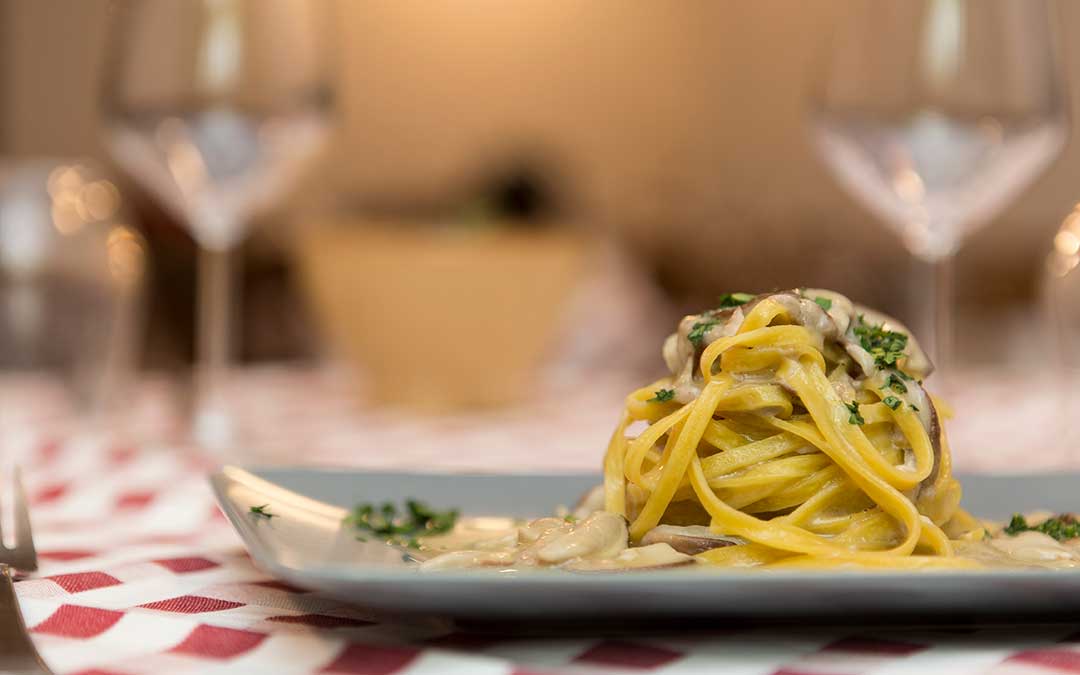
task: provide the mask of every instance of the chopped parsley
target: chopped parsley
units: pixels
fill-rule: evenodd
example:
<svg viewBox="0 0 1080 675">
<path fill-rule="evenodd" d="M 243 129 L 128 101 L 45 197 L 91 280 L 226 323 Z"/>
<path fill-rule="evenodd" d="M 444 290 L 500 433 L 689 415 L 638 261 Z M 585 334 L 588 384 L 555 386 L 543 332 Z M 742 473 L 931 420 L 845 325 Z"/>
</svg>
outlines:
<svg viewBox="0 0 1080 675">
<path fill-rule="evenodd" d="M 844 403 L 845 407 L 849 410 L 850 414 L 849 419 L 849 424 L 860 425 L 866 424 L 864 420 L 859 411 L 859 405 L 857 401 L 853 401 L 850 403 Z"/>
<path fill-rule="evenodd" d="M 719 301 L 719 308 L 724 309 L 743 305 L 753 300 L 755 296 L 753 294 L 737 292 L 735 293 L 726 293 L 720 296 Z"/>
<path fill-rule="evenodd" d="M 1025 531 L 1036 531 L 1047 535 L 1059 541 L 1063 541 L 1080 537 L 1080 524 L 1075 517 L 1070 514 L 1064 514 L 1049 519 L 1035 526 L 1029 525 L 1022 514 L 1014 514 L 1008 526 L 1003 529 L 1006 534 L 1013 536 Z"/>
<path fill-rule="evenodd" d="M 861 346 L 874 357 L 876 364 L 882 367 L 894 367 L 899 359 L 903 358 L 909 336 L 900 332 L 887 330 L 881 325 L 867 324 L 860 314 L 853 329 L 855 336 L 859 338 Z"/>
<path fill-rule="evenodd" d="M 897 393 L 905 394 L 908 390 L 907 387 L 904 383 L 902 377 L 898 376 L 899 371 L 893 373 L 891 372 L 885 384 L 880 389 L 891 389 Z"/>
<path fill-rule="evenodd" d="M 270 519 L 278 515 L 267 511 L 269 504 L 262 504 L 264 505 L 252 506 L 250 508 L 250 514 L 265 518 Z"/>
<path fill-rule="evenodd" d="M 386 502 L 380 505 L 368 504 L 357 505 L 344 519 L 344 523 L 353 527 L 362 533 L 373 535 L 389 543 L 419 549 L 419 537 L 447 532 L 452 529 L 459 515 L 457 509 L 441 512 L 434 510 L 422 502 L 410 499 L 405 501 L 405 509 L 401 511 L 391 502 Z M 367 541 L 363 534 L 358 534 L 357 539 Z"/>
<path fill-rule="evenodd" d="M 687 337 L 691 343 L 697 347 L 701 346 L 707 332 L 717 325 L 718 321 L 712 318 L 701 321 L 695 322 Z"/>
<path fill-rule="evenodd" d="M 886 406 L 895 411 L 901 406 L 902 402 L 899 398 L 890 395 L 885 397 L 882 401 Z"/>
<path fill-rule="evenodd" d="M 577 522 L 577 517 L 572 514 L 568 514 L 563 517 L 565 522 L 570 523 L 572 524 Z"/>
<path fill-rule="evenodd" d="M 693 324 L 687 338 L 696 347 L 701 347 L 707 333 L 721 322 L 716 317 L 719 310 L 728 309 L 746 304 L 756 297 L 752 294 L 740 292 L 736 293 L 725 293 L 719 297 L 719 304 L 717 309 L 704 312 L 702 320 L 698 321 Z"/>
<path fill-rule="evenodd" d="M 917 406 L 913 404 L 909 404 L 910 408 L 914 411 L 917 412 L 921 411 L 920 410 Z"/>
<path fill-rule="evenodd" d="M 675 393 L 673 389 L 658 389 L 652 398 L 646 400 L 649 402 L 666 402 L 671 401 L 674 397 Z"/>
<path fill-rule="evenodd" d="M 822 308 L 826 312 L 830 310 L 833 303 L 831 299 L 819 296 L 814 298 L 814 302 Z"/>
</svg>

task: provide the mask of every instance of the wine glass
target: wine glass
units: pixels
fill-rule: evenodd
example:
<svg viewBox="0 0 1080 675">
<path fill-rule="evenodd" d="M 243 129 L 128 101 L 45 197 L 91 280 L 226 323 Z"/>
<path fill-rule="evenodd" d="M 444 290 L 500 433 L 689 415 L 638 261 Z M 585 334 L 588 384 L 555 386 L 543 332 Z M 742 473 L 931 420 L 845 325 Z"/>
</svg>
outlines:
<svg viewBox="0 0 1080 675">
<path fill-rule="evenodd" d="M 230 254 L 245 237 L 253 216 L 278 201 L 320 148 L 328 130 L 331 102 L 329 37 L 331 5 L 325 0 L 129 0 L 114 5 L 102 100 L 105 141 L 115 160 L 181 221 L 200 245 L 196 398 L 192 430 L 195 441 L 210 450 L 224 450 L 236 442 L 236 427 L 223 386 L 229 360 L 232 318 L 237 314 Z"/>
<path fill-rule="evenodd" d="M 93 162 L 83 159 L 38 159 L 0 161 L 0 450 L 0 454 L 18 454 L 47 437 L 72 431 L 72 423 L 84 431 L 108 429 L 113 438 L 131 422 L 131 379 L 137 365 L 146 247 L 112 178 Z"/>
<path fill-rule="evenodd" d="M 845 7 L 845 21 L 835 32 L 810 96 L 809 125 L 818 150 L 840 184 L 899 234 L 910 255 L 935 271 L 921 275 L 926 285 L 912 285 L 921 298 L 929 294 L 933 301 L 912 303 L 919 310 L 926 346 L 940 369 L 948 370 L 951 344 L 952 262 L 962 242 L 1014 200 L 1062 151 L 1067 138 L 1067 104 L 1052 27 L 1051 4 L 1046 0 L 915 0 L 895 3 L 861 0 Z"/>
</svg>

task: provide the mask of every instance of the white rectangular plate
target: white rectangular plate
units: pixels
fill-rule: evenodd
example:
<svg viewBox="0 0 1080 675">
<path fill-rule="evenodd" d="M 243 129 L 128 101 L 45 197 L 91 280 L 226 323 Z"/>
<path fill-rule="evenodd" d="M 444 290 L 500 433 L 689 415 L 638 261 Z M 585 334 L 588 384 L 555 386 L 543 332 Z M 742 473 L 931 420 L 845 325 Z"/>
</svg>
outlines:
<svg viewBox="0 0 1080 675">
<path fill-rule="evenodd" d="M 427 614 L 476 620 L 513 619 L 550 620 L 617 618 L 624 621 L 707 616 L 732 620 L 787 620 L 805 617 L 848 619 L 861 615 L 901 620 L 950 620 L 958 617 L 987 616 L 1011 620 L 1060 620 L 1080 617 L 1080 571 L 831 572 L 730 570 L 701 567 L 660 571 L 580 574 L 559 571 L 501 572 L 486 570 L 421 573 L 401 560 L 401 553 L 378 542 L 361 542 L 341 521 L 348 508 L 358 503 L 419 498 L 438 508 L 460 508 L 465 514 L 531 517 L 551 514 L 558 505 L 572 505 L 586 489 L 600 482 L 596 475 L 448 475 L 281 468 L 245 470 L 229 466 L 210 478 L 220 504 L 259 566 L 280 579 L 379 612 L 395 614 Z M 978 515 L 1004 520 L 1017 510 L 1080 511 L 1080 474 L 1012 476 L 962 476 L 965 506 Z M 268 519 L 251 514 L 250 507 L 265 504 L 276 517 Z"/>
</svg>

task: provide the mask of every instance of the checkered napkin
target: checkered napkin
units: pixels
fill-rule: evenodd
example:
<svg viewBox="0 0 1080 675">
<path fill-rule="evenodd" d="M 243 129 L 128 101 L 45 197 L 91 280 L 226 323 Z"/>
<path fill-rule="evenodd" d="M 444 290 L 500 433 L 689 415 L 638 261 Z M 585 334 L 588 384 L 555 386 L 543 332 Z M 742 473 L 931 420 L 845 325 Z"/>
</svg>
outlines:
<svg viewBox="0 0 1080 675">
<path fill-rule="evenodd" d="M 537 639 L 459 633 L 436 620 L 405 625 L 379 623 L 360 610 L 273 580 L 254 567 L 214 503 L 205 481 L 206 466 L 181 453 L 159 448 L 115 448 L 93 439 L 38 445 L 24 462 L 41 562 L 41 573 L 16 584 L 25 619 L 44 657 L 59 674 L 169 675 L 173 673 L 266 674 L 349 673 L 371 675 L 525 675 L 589 673 L 714 673 L 800 675 L 979 673 L 1022 674 L 1080 672 L 1080 638 L 1066 628 L 1036 630 L 1007 628 L 922 632 L 849 633 L 808 630 L 734 630 L 729 627 L 690 635 L 602 639 L 594 637 Z"/>
</svg>

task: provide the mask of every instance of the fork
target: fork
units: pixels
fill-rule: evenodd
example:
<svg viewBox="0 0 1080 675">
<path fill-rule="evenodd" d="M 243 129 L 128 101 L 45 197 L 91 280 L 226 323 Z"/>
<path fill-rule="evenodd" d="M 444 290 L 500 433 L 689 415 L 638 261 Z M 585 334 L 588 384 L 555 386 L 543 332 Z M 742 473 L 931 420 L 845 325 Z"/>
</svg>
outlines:
<svg viewBox="0 0 1080 675">
<path fill-rule="evenodd" d="M 23 620 L 14 590 L 13 575 L 15 571 L 31 572 L 37 569 L 37 558 L 32 539 L 27 503 L 18 467 L 13 471 L 14 495 L 14 536 L 12 548 L 4 544 L 2 528 L 0 528 L 0 675 L 52 675 L 33 645 Z"/>
</svg>

